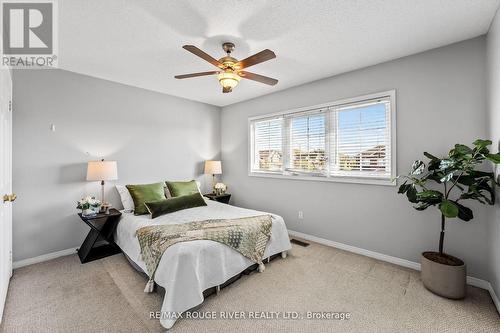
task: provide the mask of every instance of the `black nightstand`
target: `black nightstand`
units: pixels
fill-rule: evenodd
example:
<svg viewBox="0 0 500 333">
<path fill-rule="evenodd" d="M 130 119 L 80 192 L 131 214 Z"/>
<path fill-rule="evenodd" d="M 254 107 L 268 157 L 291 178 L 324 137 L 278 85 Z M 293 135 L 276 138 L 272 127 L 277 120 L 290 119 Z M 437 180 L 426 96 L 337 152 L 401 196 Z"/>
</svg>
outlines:
<svg viewBox="0 0 500 333">
<path fill-rule="evenodd" d="M 84 241 L 77 252 L 82 264 L 116 254 L 121 252 L 121 249 L 114 243 L 113 234 L 120 219 L 122 213 L 112 207 L 108 214 L 100 213 L 95 216 L 89 217 L 84 217 L 80 212 L 78 215 L 91 229 Z M 95 246 L 96 242 L 102 239 L 108 243 L 106 244 Z"/>
<path fill-rule="evenodd" d="M 211 200 L 212 200 L 223 203 L 228 204 L 230 200 L 231 194 L 227 193 L 223 194 L 208 193 L 203 195 Z"/>
</svg>

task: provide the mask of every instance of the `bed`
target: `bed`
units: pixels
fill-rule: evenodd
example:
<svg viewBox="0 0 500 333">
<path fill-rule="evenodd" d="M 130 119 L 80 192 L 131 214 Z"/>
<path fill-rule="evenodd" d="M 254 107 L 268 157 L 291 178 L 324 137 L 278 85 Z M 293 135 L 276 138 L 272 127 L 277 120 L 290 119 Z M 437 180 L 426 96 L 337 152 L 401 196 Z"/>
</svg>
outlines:
<svg viewBox="0 0 500 333">
<path fill-rule="evenodd" d="M 163 326 L 168 329 L 174 325 L 176 318 L 169 314 L 180 313 L 195 307 L 203 302 L 203 291 L 209 288 L 218 286 L 253 265 L 254 263 L 239 253 L 227 246 L 210 240 L 198 240 L 174 244 L 166 250 L 158 266 L 154 279 L 156 284 L 166 289 L 162 307 L 160 321 Z M 157 224 L 174 224 L 205 220 L 247 217 L 268 214 L 263 212 L 241 208 L 206 199 L 207 206 L 192 208 L 168 214 L 152 219 L 147 215 L 136 216 L 132 213 L 124 212 L 115 232 L 115 241 L 130 260 L 142 270 L 146 271 L 145 263 L 141 259 L 139 243 L 135 235 L 137 229 L 145 226 Z M 273 215 L 271 237 L 266 247 L 264 258 L 291 250 L 291 245 L 283 218 L 277 215 Z"/>
</svg>

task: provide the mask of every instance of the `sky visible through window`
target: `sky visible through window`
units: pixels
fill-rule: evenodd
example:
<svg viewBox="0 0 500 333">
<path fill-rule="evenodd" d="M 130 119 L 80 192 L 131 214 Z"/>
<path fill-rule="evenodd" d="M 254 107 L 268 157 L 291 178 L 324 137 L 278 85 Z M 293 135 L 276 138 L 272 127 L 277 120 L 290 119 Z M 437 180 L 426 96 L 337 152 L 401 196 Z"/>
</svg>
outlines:
<svg viewBox="0 0 500 333">
<path fill-rule="evenodd" d="M 377 103 L 371 105 L 338 111 L 338 141 L 339 153 L 350 155 L 354 155 L 378 145 L 386 145 L 388 132 L 386 116 L 386 103 Z"/>
<path fill-rule="evenodd" d="M 291 126 L 292 136 L 292 149 L 298 149 L 302 151 L 310 151 L 325 150 L 325 114 L 316 115 L 303 117 L 293 118 Z"/>
</svg>

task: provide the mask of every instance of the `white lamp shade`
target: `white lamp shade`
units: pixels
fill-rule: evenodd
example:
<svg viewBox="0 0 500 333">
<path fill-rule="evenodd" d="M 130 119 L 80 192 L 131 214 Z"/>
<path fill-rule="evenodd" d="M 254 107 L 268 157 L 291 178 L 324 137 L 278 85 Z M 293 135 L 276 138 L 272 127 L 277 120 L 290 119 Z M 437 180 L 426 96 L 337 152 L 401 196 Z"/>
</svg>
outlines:
<svg viewBox="0 0 500 333">
<path fill-rule="evenodd" d="M 217 161 L 209 160 L 210 161 L 205 161 L 205 169 L 204 173 L 207 174 L 222 174 L 222 172 L 221 161 Z"/>
<path fill-rule="evenodd" d="M 117 161 L 88 161 L 87 174 L 86 180 L 91 181 L 115 180 L 118 179 L 117 174 Z"/>
</svg>

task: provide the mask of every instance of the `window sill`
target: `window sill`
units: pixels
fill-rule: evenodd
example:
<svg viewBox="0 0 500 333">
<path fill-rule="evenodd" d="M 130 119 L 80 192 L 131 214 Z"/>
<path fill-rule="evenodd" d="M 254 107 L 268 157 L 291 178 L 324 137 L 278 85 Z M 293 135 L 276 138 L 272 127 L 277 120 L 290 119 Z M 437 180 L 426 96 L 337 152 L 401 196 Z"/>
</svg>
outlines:
<svg viewBox="0 0 500 333">
<path fill-rule="evenodd" d="M 398 184 L 389 179 L 373 178 L 345 177 L 333 176 L 329 177 L 321 176 L 294 175 L 283 175 L 282 173 L 260 172 L 251 171 L 247 174 L 251 177 L 275 178 L 280 179 L 294 180 L 315 181 L 329 182 L 350 183 L 360 184 L 377 185 L 390 186 L 394 187 Z"/>
</svg>

